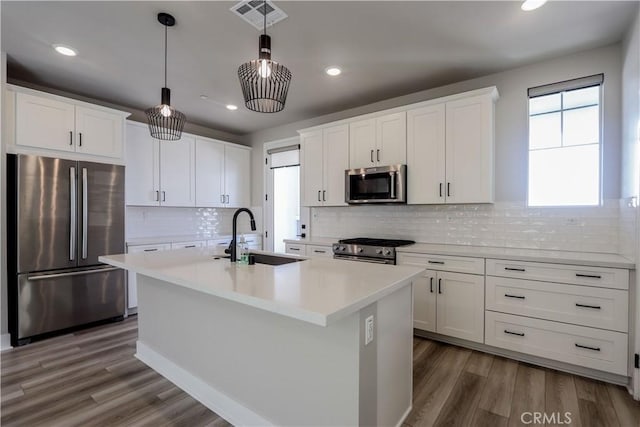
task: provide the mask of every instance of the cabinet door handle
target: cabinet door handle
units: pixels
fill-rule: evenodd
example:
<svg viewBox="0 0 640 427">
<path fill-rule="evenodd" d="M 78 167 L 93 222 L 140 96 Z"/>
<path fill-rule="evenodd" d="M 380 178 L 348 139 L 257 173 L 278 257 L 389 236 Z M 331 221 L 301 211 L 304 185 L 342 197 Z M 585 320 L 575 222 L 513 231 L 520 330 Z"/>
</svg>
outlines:
<svg viewBox="0 0 640 427">
<path fill-rule="evenodd" d="M 579 348 L 586 349 L 594 351 L 601 351 L 600 347 L 595 347 L 583 345 L 576 343 L 575 342 L 575 346 Z"/>
<path fill-rule="evenodd" d="M 504 267 L 504 270 L 509 271 L 513 271 L 524 272 L 527 271 L 523 268 L 518 268 Z"/>
<path fill-rule="evenodd" d="M 505 297 L 509 298 L 520 299 L 524 300 L 525 298 L 525 296 L 515 295 L 508 294 L 504 294 Z"/>
<path fill-rule="evenodd" d="M 323 201 L 326 201 L 326 190 L 323 190 L 322 193 L 323 194 L 322 197 Z"/>
<path fill-rule="evenodd" d="M 450 197 L 450 184 L 451 183 L 447 182 L 447 197 Z"/>
<path fill-rule="evenodd" d="M 600 310 L 601 308 L 601 306 L 593 305 L 589 305 L 585 304 L 575 303 L 576 308 L 577 307 L 584 308 L 595 309 Z"/>
<path fill-rule="evenodd" d="M 525 334 L 520 332 L 516 332 L 510 331 L 505 329 L 504 332 L 506 334 L 514 335 L 522 337 L 526 336 L 525 335 Z"/>
<path fill-rule="evenodd" d="M 166 192 L 164 191 L 162 191 L 162 201 L 165 202 L 166 200 Z"/>
<path fill-rule="evenodd" d="M 220 197 L 220 203 L 223 204 L 225 203 L 225 199 L 223 194 L 221 194 Z"/>
<path fill-rule="evenodd" d="M 157 189 L 155 192 L 156 194 L 155 201 L 159 201 L 159 192 Z"/>
<path fill-rule="evenodd" d="M 227 194 L 225 197 L 226 197 L 226 204 L 229 204 L 230 202 L 230 195 Z"/>
<path fill-rule="evenodd" d="M 433 279 L 435 278 L 431 277 L 430 278 L 430 293 L 431 293 L 435 292 L 433 290 Z"/>
<path fill-rule="evenodd" d="M 443 261 L 438 261 L 428 260 L 428 263 L 431 264 L 436 264 L 443 265 L 446 263 Z"/>
<path fill-rule="evenodd" d="M 82 144 L 82 134 L 83 133 L 79 132 L 79 145 L 81 148 Z"/>
<path fill-rule="evenodd" d="M 374 151 L 375 150 L 370 150 L 370 157 L 371 163 L 374 163 L 373 155 Z"/>
<path fill-rule="evenodd" d="M 69 131 L 70 136 L 70 140 L 69 145 L 73 145 L 73 131 Z"/>
<path fill-rule="evenodd" d="M 600 279 L 603 277 L 600 275 L 594 275 L 584 274 L 576 273 L 576 277 L 587 278 L 591 278 Z"/>
<path fill-rule="evenodd" d="M 380 160 L 380 149 L 377 149 L 376 152 L 376 156 L 378 163 Z"/>
<path fill-rule="evenodd" d="M 320 203 L 321 199 L 321 190 L 318 190 L 318 200 Z"/>
<path fill-rule="evenodd" d="M 441 183 L 439 183 L 439 197 L 442 197 L 443 196 L 442 191 L 443 184 Z"/>
<path fill-rule="evenodd" d="M 154 249 L 144 249 L 144 252 L 151 252 L 158 251 L 158 249 L 156 248 L 152 248 Z"/>
<path fill-rule="evenodd" d="M 438 293 L 441 294 L 442 294 L 441 285 L 442 279 L 438 279 Z"/>
</svg>

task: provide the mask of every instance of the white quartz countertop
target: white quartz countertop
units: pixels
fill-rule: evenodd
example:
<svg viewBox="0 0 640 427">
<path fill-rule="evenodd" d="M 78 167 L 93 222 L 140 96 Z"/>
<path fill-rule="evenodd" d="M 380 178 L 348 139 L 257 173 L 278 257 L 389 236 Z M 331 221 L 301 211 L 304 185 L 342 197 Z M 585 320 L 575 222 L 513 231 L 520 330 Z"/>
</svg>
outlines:
<svg viewBox="0 0 640 427">
<path fill-rule="evenodd" d="M 477 257 L 550 263 L 573 264 L 578 265 L 634 269 L 634 262 L 620 255 L 614 254 L 545 250 L 491 247 L 456 245 L 417 243 L 412 245 L 397 248 L 397 252 L 443 255 Z"/>
<path fill-rule="evenodd" d="M 313 237 L 311 238 L 289 239 L 282 240 L 286 243 L 301 244 L 308 245 L 331 245 L 334 243 L 338 243 L 339 238 L 321 237 Z"/>
<path fill-rule="evenodd" d="M 204 237 L 200 235 L 182 235 L 160 236 L 133 238 L 126 238 L 126 244 L 130 246 L 154 244 L 171 243 L 177 243 L 193 241 L 203 241 L 223 239 L 231 239 L 231 232 L 227 235 L 219 235 L 207 237 Z M 241 235 L 248 236 L 255 236 L 260 237 L 260 235 L 255 232 L 251 232 L 249 233 L 238 233 L 238 239 Z"/>
<path fill-rule="evenodd" d="M 310 258 L 303 261 L 277 266 L 258 264 L 250 266 L 234 264 L 224 258 L 214 259 L 214 255 L 219 254 L 215 248 L 192 248 L 175 251 L 155 252 L 101 256 L 99 261 L 193 290 L 321 326 L 326 326 L 337 320 L 355 312 L 407 285 L 408 281 L 418 276 L 424 269 L 418 267 L 371 264 L 325 258 Z"/>
</svg>

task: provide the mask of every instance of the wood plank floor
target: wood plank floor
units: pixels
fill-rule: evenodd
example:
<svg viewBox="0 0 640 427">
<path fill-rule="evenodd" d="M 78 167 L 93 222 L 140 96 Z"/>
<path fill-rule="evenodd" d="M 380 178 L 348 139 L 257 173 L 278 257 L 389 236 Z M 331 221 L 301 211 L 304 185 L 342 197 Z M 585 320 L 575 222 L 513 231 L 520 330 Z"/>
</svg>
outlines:
<svg viewBox="0 0 640 427">
<path fill-rule="evenodd" d="M 203 406 L 134 357 L 138 320 L 133 316 L 120 323 L 106 325 L 36 343 L 1 353 L 1 426 L 228 426 L 226 421 Z M 414 400 L 413 409 L 403 426 L 504 426 L 525 425 L 520 418 L 523 412 L 540 412 L 549 415 L 571 413 L 571 423 L 560 417 L 551 425 L 640 427 L 640 403 L 633 401 L 624 388 L 416 337 L 414 341 Z"/>
</svg>

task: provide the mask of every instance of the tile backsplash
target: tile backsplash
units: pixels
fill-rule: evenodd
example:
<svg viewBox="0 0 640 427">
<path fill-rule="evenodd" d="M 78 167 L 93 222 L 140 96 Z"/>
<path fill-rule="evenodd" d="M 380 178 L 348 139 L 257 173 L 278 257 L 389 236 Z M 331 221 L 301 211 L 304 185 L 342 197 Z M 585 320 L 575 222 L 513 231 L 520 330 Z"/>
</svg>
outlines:
<svg viewBox="0 0 640 427">
<path fill-rule="evenodd" d="M 207 238 L 214 238 L 218 236 L 231 234 L 232 228 L 232 219 L 236 208 L 199 208 L 149 207 L 127 206 L 126 211 L 126 239 L 166 236 L 189 235 Z M 249 217 L 243 213 L 238 219 L 238 231 L 245 233 L 250 232 Z M 262 231 L 262 207 L 250 207 L 255 217 L 258 231 Z"/>
<path fill-rule="evenodd" d="M 619 233 L 621 228 L 633 235 L 627 228 L 632 227 L 635 231 L 635 220 L 631 221 L 631 213 L 625 213 L 629 219 L 621 220 L 622 202 L 617 199 L 607 201 L 600 207 L 559 207 L 545 208 L 527 207 L 525 202 L 498 202 L 494 204 L 454 205 L 405 205 L 399 206 L 377 205 L 313 208 L 311 214 L 311 235 L 341 238 L 354 237 L 373 237 L 411 239 L 419 242 L 468 245 L 614 253 L 620 253 Z"/>
</svg>

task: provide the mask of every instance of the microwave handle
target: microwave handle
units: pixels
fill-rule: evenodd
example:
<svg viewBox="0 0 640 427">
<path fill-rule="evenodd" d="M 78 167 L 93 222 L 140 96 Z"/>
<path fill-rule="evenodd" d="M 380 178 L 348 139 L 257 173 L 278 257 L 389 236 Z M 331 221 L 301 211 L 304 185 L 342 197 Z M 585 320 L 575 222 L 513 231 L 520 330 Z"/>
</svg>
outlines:
<svg viewBox="0 0 640 427">
<path fill-rule="evenodd" d="M 392 172 L 391 174 L 390 197 L 391 199 L 395 199 L 396 197 L 396 176 L 397 172 Z"/>
</svg>

